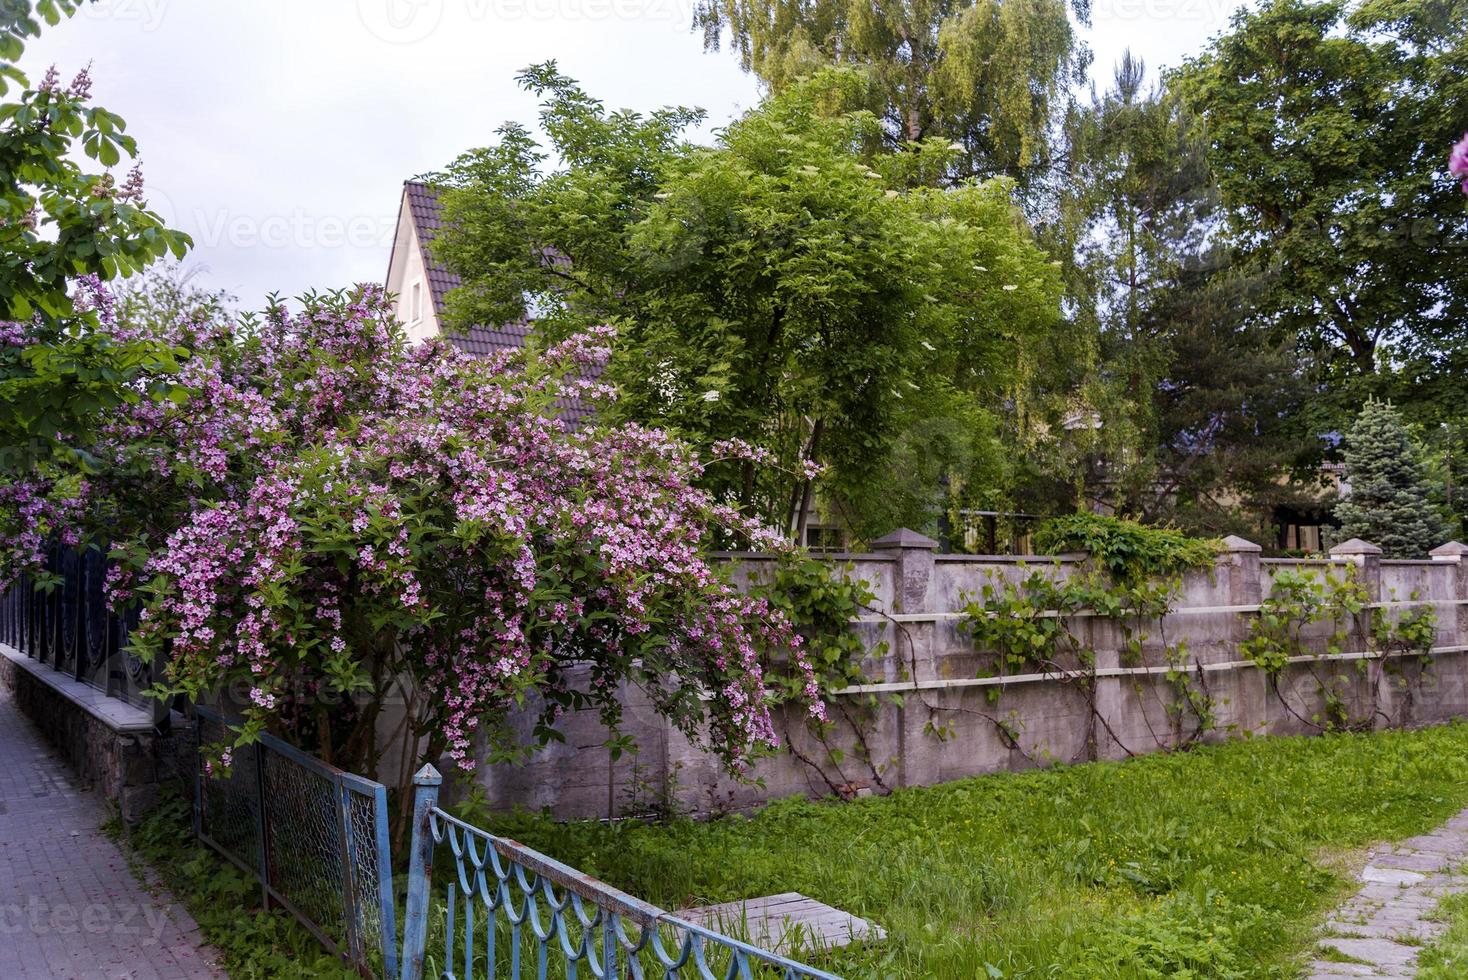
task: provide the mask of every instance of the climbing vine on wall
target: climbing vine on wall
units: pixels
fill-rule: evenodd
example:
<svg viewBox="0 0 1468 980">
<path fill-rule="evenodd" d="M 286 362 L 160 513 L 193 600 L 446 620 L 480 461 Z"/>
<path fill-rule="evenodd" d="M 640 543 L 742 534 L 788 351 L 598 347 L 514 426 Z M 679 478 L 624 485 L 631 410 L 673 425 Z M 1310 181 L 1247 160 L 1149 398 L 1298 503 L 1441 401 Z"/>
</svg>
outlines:
<svg viewBox="0 0 1468 980">
<path fill-rule="evenodd" d="M 1133 689 L 1138 700 L 1154 699 L 1167 714 L 1167 723 L 1152 729 L 1157 710 L 1138 713 L 1157 748 L 1187 747 L 1220 725 L 1204 667 L 1183 639 L 1169 638 L 1166 619 L 1179 601 L 1188 571 L 1213 568 L 1219 544 L 1114 518 L 1085 514 L 1050 521 L 1036 532 L 1037 545 L 1049 552 L 1086 552 L 1083 560 L 1019 566 L 1018 574 L 994 572 L 977 593 L 966 596 L 958 626 L 984 659 L 980 672 L 996 676 L 1039 674 L 1071 684 L 1089 707 L 1084 755 L 1095 759 L 1108 741 L 1130 756 L 1146 749 L 1125 742 L 1097 705 L 1098 650 L 1116 650 L 1121 667 L 1149 666 L 1166 686 L 1138 677 Z M 1315 676 L 1321 708 L 1309 717 L 1303 708 L 1295 716 L 1320 730 L 1366 727 L 1383 717 L 1376 694 L 1382 683 L 1395 683 L 1412 698 L 1403 669 L 1428 665 L 1437 629 L 1437 613 L 1414 592 L 1408 602 L 1372 603 L 1353 566 L 1330 570 L 1284 564 L 1274 569 L 1269 593 L 1250 622 L 1239 652 L 1262 668 L 1285 710 L 1297 711 L 1279 684 L 1294 663 L 1301 677 Z M 887 657 L 887 643 L 873 645 L 855 623 L 872 620 L 876 598 L 869 583 L 851 575 L 851 567 L 793 554 L 756 573 L 752 590 L 779 608 L 802 635 L 827 714 L 825 721 L 785 720 L 784 745 L 838 796 L 888 790 L 882 766 L 866 744 L 878 717 L 879 696 L 849 690 L 873 681 L 866 669 Z M 1005 743 L 1029 757 L 1017 718 L 993 707 L 1007 685 L 995 683 L 989 710 L 969 699 L 929 699 L 921 689 L 909 694 L 914 706 L 928 708 L 928 733 L 942 739 L 955 730 L 957 714 L 978 715 L 995 725 Z M 1370 680 L 1371 713 L 1363 718 L 1331 657 L 1339 657 Z M 776 669 L 769 678 L 779 700 L 797 700 L 810 676 Z M 792 739 L 791 725 L 813 734 L 820 750 L 809 752 L 810 738 Z M 899 617 L 887 623 L 900 639 L 908 630 Z M 900 704 L 904 697 L 889 693 L 879 697 Z M 915 662 L 901 672 L 916 678 Z"/>
<path fill-rule="evenodd" d="M 1326 640 L 1326 652 L 1334 656 L 1343 653 L 1352 620 L 1366 609 L 1369 597 L 1359 581 L 1354 567 L 1347 567 L 1340 576 L 1329 572 L 1319 575 L 1309 569 L 1297 570 L 1285 567 L 1273 573 L 1270 594 L 1263 600 L 1259 613 L 1249 622 L 1247 638 L 1240 644 L 1240 652 L 1272 676 L 1277 676 L 1288 665 L 1290 658 L 1310 653 L 1306 634 L 1318 623 L 1329 623 L 1332 629 Z"/>
<path fill-rule="evenodd" d="M 865 664 L 882 660 L 889 647 L 883 640 L 870 647 L 854 627 L 854 621 L 872 609 L 876 599 L 870 583 L 851 574 L 851 565 L 816 559 L 798 552 L 782 556 L 752 583 L 750 591 L 784 613 L 801 637 L 818 689 L 817 695 L 827 707 L 824 721 L 805 715 L 802 722 L 822 746 L 824 758 L 813 758 L 799 748 L 787 723 L 783 741 L 788 751 L 822 777 L 828 789 L 840 796 L 851 796 L 869 780 L 884 792 L 887 788 L 866 741 L 874 719 L 875 696 L 837 695 L 844 689 L 866 683 Z M 778 702 L 798 702 L 809 696 L 810 676 L 778 664 L 765 677 Z M 832 743 L 833 734 L 842 722 L 854 735 L 855 749 L 851 752 Z M 861 771 L 861 777 L 852 772 L 853 766 Z"/>
<path fill-rule="evenodd" d="M 1083 693 L 1090 708 L 1086 743 L 1089 757 L 1096 757 L 1102 727 L 1119 747 L 1132 754 L 1096 706 L 1096 654 L 1087 620 L 1100 620 L 1119 632 L 1122 665 L 1141 666 L 1147 644 L 1155 641 L 1164 659 L 1165 676 L 1176 696 L 1166 707 L 1174 727 L 1169 736 L 1151 733 L 1159 745 L 1193 741 L 1215 725 L 1216 711 L 1201 669 L 1190 670 L 1186 640 L 1168 641 L 1164 619 L 1181 593 L 1186 570 L 1213 566 L 1218 543 L 1111 517 L 1086 513 L 1054 519 L 1041 526 L 1035 538 L 1042 551 L 1084 551 L 1089 557 L 1073 571 L 1056 564 L 1047 569 L 1031 568 L 1017 581 L 996 576 L 966 602 L 961 626 L 979 651 L 993 656 L 996 674 L 1038 672 L 1066 680 Z M 1002 732 L 1011 745 L 1019 746 L 1012 721 L 1003 723 Z M 1180 732 L 1187 718 L 1192 718 L 1193 730 L 1185 736 Z M 991 699 L 997 699 L 1002 688 L 990 687 Z"/>
<path fill-rule="evenodd" d="M 1248 636 L 1240 645 L 1241 653 L 1262 667 L 1280 703 L 1301 722 L 1321 730 L 1368 728 L 1380 718 L 1392 723 L 1393 719 L 1379 708 L 1381 684 L 1396 683 L 1407 695 L 1409 708 L 1411 691 L 1401 667 L 1406 659 L 1414 660 L 1419 672 L 1429 664 L 1437 630 L 1437 611 L 1414 591 L 1405 605 L 1385 607 L 1373 604 L 1355 566 L 1347 566 L 1338 573 L 1328 570 L 1281 568 L 1273 573 L 1270 591 L 1248 628 Z M 1322 676 L 1315 655 L 1322 640 L 1320 625 L 1325 623 L 1324 650 L 1327 657 L 1351 656 L 1358 673 L 1369 678 L 1370 705 L 1366 718 L 1353 716 L 1338 673 Z M 1290 703 L 1279 683 L 1291 663 L 1314 679 L 1323 709 L 1306 717 Z M 1346 645 L 1353 632 L 1367 645 L 1361 651 L 1346 651 Z"/>
<path fill-rule="evenodd" d="M 1104 569 L 1119 583 L 1137 583 L 1153 577 L 1173 577 L 1192 569 L 1211 566 L 1218 552 L 1219 541 L 1195 538 L 1173 529 L 1152 527 L 1132 521 L 1088 512 L 1084 512 L 1051 519 L 1041 524 L 1036 533 L 1036 547 L 1043 553 L 1086 552 L 1094 563 Z"/>
</svg>

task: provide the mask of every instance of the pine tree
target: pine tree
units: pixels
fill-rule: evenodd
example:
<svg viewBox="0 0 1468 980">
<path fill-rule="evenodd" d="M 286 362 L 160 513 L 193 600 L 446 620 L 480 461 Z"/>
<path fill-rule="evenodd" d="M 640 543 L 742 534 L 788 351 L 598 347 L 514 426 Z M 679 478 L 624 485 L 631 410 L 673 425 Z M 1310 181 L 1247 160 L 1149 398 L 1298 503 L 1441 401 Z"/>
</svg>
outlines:
<svg viewBox="0 0 1468 980">
<path fill-rule="evenodd" d="M 1422 558 L 1429 549 L 1442 542 L 1441 521 L 1429 502 L 1429 494 L 1414 446 L 1397 410 L 1389 402 L 1368 399 L 1347 436 L 1345 446 L 1345 478 L 1348 489 L 1335 508 L 1342 538 L 1360 538 L 1380 546 L 1388 558 Z"/>
</svg>

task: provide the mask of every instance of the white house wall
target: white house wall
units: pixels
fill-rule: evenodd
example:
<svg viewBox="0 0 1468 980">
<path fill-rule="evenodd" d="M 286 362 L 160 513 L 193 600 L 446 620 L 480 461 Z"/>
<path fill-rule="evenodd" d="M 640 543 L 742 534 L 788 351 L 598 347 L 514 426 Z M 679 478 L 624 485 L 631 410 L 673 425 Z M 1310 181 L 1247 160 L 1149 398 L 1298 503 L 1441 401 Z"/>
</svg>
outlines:
<svg viewBox="0 0 1468 980">
<path fill-rule="evenodd" d="M 434 310 L 420 242 L 412 221 L 410 209 L 405 198 L 401 205 L 386 285 L 388 292 L 396 297 L 396 310 L 398 318 L 405 327 L 410 340 L 417 342 L 439 334 L 439 325 Z"/>
</svg>

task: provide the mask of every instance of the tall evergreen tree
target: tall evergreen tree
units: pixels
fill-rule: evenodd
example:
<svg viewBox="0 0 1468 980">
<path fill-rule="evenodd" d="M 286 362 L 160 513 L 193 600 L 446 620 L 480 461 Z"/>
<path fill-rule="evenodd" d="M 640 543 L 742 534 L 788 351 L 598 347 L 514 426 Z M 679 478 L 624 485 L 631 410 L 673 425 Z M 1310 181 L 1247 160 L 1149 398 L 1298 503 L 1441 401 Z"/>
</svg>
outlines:
<svg viewBox="0 0 1468 980">
<path fill-rule="evenodd" d="M 1429 493 L 1414 445 L 1397 410 L 1390 403 L 1369 398 L 1347 436 L 1344 455 L 1348 488 L 1334 511 L 1341 524 L 1341 536 L 1363 538 L 1381 547 L 1386 558 L 1420 558 L 1441 541 L 1441 522 L 1429 503 Z"/>
<path fill-rule="evenodd" d="M 1072 109 L 1065 125 L 1067 171 L 1059 219 L 1046 230 L 1053 251 L 1072 257 L 1065 266 L 1072 314 L 1078 326 L 1098 336 L 1099 357 L 1096 370 L 1078 397 L 1102 422 L 1089 433 L 1091 460 L 1083 490 L 1087 502 L 1154 521 L 1171 521 L 1210 534 L 1263 532 L 1256 514 L 1268 513 L 1281 496 L 1310 495 L 1296 480 L 1281 481 L 1282 474 L 1303 469 L 1297 455 L 1301 440 L 1280 423 L 1296 409 L 1301 392 L 1291 348 L 1251 318 L 1261 280 L 1236 264 L 1234 252 L 1210 234 L 1220 221 L 1218 194 L 1200 121 L 1166 85 L 1148 84 L 1143 61 L 1126 52 L 1116 67 L 1111 87 Z"/>
</svg>

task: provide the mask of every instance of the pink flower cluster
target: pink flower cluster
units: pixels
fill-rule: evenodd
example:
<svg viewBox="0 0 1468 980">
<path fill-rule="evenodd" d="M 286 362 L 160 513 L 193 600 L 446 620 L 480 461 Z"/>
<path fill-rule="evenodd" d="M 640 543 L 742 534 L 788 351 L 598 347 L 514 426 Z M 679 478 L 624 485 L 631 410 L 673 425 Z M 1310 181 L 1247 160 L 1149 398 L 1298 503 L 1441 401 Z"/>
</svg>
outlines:
<svg viewBox="0 0 1468 980">
<path fill-rule="evenodd" d="M 734 533 L 760 541 L 768 536 L 694 485 L 702 466 L 684 446 L 663 432 L 633 425 L 568 427 L 556 405 L 612 396 L 596 379 L 612 333 L 593 330 L 536 356 L 517 352 L 476 360 L 442 344 L 408 345 L 378 289 L 312 303 L 295 316 L 278 309 L 252 327 L 228 333 L 197 324 L 169 325 L 167 340 L 193 349 L 179 379 L 192 394 L 186 404 L 145 399 L 110 418 L 98 457 L 108 464 L 86 508 L 95 535 L 103 522 L 125 566 L 108 579 L 109 594 L 146 603 L 136 640 L 141 651 L 169 651 L 168 680 L 189 693 L 240 686 L 248 723 L 262 727 L 292 713 L 292 691 L 359 688 L 375 677 L 411 677 L 422 694 L 414 726 L 467 771 L 494 746 L 510 708 L 537 693 L 548 722 L 567 707 L 594 707 L 615 723 L 620 685 L 631 683 L 738 770 L 777 741 L 763 672 L 773 657 L 804 673 L 810 712 L 820 718 L 819 685 L 785 616 L 730 584 L 706 555 L 711 544 Z M 35 493 L 16 483 L 10 506 L 36 508 Z"/>
<path fill-rule="evenodd" d="M 1461 188 L 1466 196 L 1468 193 L 1468 132 L 1463 137 L 1452 149 L 1449 161 L 1449 172 L 1455 177 L 1461 180 Z"/>
<path fill-rule="evenodd" d="M 742 439 L 732 438 L 714 443 L 711 448 L 711 454 L 714 460 L 733 460 L 744 461 L 767 467 L 779 467 L 779 461 L 775 453 L 767 448 L 756 446 Z M 808 480 L 816 479 L 825 473 L 826 467 L 808 458 L 801 458 L 794 464 L 794 469 L 797 474 Z"/>
<path fill-rule="evenodd" d="M 11 348 L 18 348 L 26 346 L 34 342 L 32 331 L 24 324 L 12 321 L 0 322 L 0 347 Z"/>
<path fill-rule="evenodd" d="M 35 570 L 42 565 L 46 551 L 54 539 L 73 547 L 81 541 L 78 526 L 80 513 L 85 503 L 88 488 L 85 481 L 69 481 L 59 486 L 46 478 L 27 476 L 0 482 L 0 515 L 4 515 L 4 543 L 0 550 L 0 591 L 6 590 L 22 572 Z"/>
</svg>

